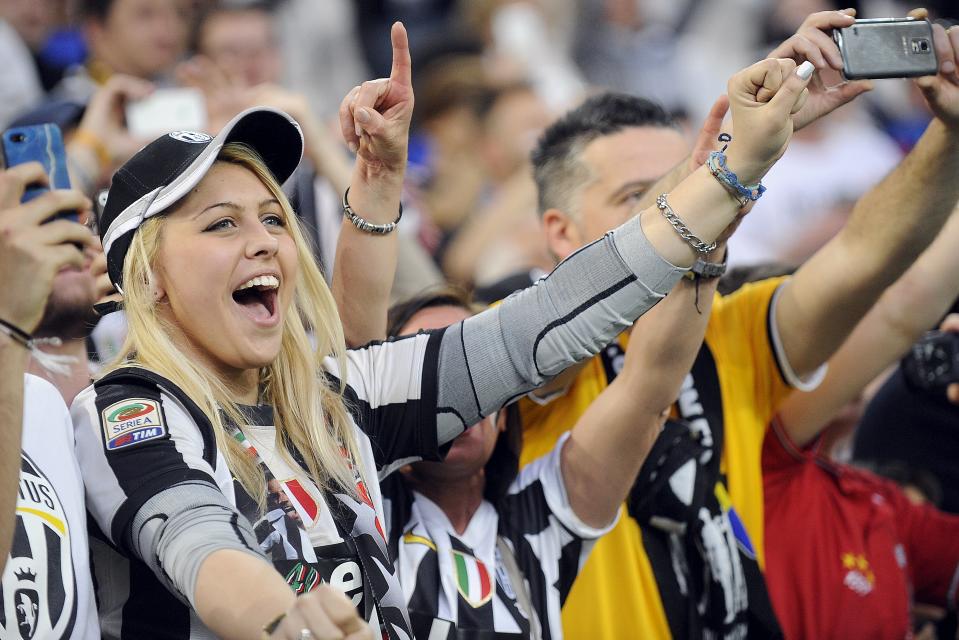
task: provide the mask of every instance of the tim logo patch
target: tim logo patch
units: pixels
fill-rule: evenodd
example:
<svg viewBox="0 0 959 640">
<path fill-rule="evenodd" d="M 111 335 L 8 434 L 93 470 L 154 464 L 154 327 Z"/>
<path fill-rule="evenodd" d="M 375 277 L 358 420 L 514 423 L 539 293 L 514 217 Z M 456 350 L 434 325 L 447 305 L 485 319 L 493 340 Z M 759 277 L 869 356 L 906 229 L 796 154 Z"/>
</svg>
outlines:
<svg viewBox="0 0 959 640">
<path fill-rule="evenodd" d="M 107 450 L 117 450 L 147 441 L 164 437 L 167 431 L 162 419 L 158 402 L 146 399 L 129 399 L 114 404 L 104 409 L 101 416 Z"/>
</svg>

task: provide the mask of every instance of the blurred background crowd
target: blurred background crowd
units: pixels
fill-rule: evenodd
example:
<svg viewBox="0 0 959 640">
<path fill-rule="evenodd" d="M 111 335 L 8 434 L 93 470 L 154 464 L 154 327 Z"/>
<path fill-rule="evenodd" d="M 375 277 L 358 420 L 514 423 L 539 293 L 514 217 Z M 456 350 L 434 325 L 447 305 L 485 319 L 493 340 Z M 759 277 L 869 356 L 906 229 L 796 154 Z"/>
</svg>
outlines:
<svg viewBox="0 0 959 640">
<path fill-rule="evenodd" d="M 364 79 L 388 74 L 388 28 L 395 19 L 403 20 L 410 30 L 417 104 L 410 161 L 407 223 L 401 228 L 409 240 L 397 292 L 406 295 L 443 275 L 459 284 L 483 287 L 521 269 L 549 268 L 552 263 L 537 229 L 535 194 L 527 156 L 541 130 L 592 91 L 608 88 L 656 99 L 681 119 L 692 136 L 727 77 L 784 40 L 811 12 L 841 7 L 824 0 L 326 0 L 3 0 L 0 4 L 0 51 L 5 62 L 0 82 L 0 125 L 54 120 L 67 131 L 84 130 L 72 139 L 71 161 L 89 193 L 106 186 L 110 173 L 157 131 L 130 129 L 124 116 L 126 103 L 154 89 L 188 88 L 203 101 L 202 127 L 213 132 L 243 107 L 271 103 L 296 115 L 308 130 L 313 188 L 301 183 L 299 193 L 313 201 L 319 253 L 329 267 L 338 221 L 338 192 L 348 170 L 348 154 L 333 126 L 341 97 Z M 834 117 L 803 131 L 767 180 L 769 192 L 730 244 L 731 266 L 777 262 L 798 265 L 840 228 L 851 204 L 900 160 L 930 119 L 909 83 L 887 82 Z M 904 15 L 909 6 L 888 0 L 854 2 L 860 17 Z M 932 18 L 946 17 L 948 1 L 930 3 Z M 148 88 L 134 82 L 106 81 L 117 74 L 151 82 Z M 197 113 L 184 114 L 194 127 Z"/>
</svg>

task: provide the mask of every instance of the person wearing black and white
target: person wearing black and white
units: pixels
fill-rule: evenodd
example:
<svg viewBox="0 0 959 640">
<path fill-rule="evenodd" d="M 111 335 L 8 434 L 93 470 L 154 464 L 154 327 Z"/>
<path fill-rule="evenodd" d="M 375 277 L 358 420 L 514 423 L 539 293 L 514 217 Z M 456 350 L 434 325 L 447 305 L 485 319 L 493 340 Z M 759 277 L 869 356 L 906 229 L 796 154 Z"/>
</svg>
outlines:
<svg viewBox="0 0 959 640">
<path fill-rule="evenodd" d="M 709 314 L 715 280 L 698 283 L 685 280 L 662 303 L 636 322 L 621 374 L 551 452 L 518 470 L 521 435 L 518 411 L 512 406 L 481 421 L 454 440 L 444 462 L 416 462 L 380 481 L 386 507 L 386 537 L 396 560 L 415 635 L 425 638 L 467 638 L 474 634 L 495 633 L 497 638 L 561 639 L 560 609 L 596 540 L 613 527 L 620 506 L 662 426 L 702 340 Z M 472 314 L 466 299 L 452 291 L 421 296 L 392 309 L 389 333 L 402 335 L 425 329 L 438 329 L 464 320 Z M 667 323 L 675 329 L 666 336 L 643 330 L 651 322 Z M 696 314 L 697 286 L 702 302 Z"/>
<path fill-rule="evenodd" d="M 0 299 L 0 504 L 0 638 L 48 638 L 83 640 L 97 636 L 97 617 L 88 556 L 86 520 L 80 472 L 74 453 L 74 435 L 69 413 L 57 389 L 40 377 L 26 374 L 32 354 L 40 354 L 29 335 L 40 325 L 57 274 L 64 270 L 82 270 L 85 259 L 78 247 L 89 247 L 93 240 L 88 230 L 74 222 L 59 220 L 43 224 L 59 210 L 88 210 L 89 202 L 77 191 L 53 191 L 21 206 L 20 200 L 27 186 L 48 181 L 40 164 L 32 162 L 0 172 L 0 278 L 8 285 Z"/>
<path fill-rule="evenodd" d="M 122 359 L 74 401 L 73 414 L 90 513 L 101 531 L 95 563 L 99 581 L 104 636 L 150 638 L 309 638 L 370 637 L 373 629 L 388 638 L 412 637 L 406 608 L 385 541 L 383 504 L 377 477 L 411 458 L 439 459 L 446 443 L 511 400 L 595 352 L 666 295 L 695 257 L 694 248 L 652 207 L 566 261 L 540 283 L 491 310 L 442 331 L 347 351 L 335 305 L 279 185 L 297 167 L 303 139 L 291 118 L 272 109 L 252 109 L 237 116 L 214 138 L 195 132 L 173 132 L 149 144 L 116 173 L 100 223 L 110 277 L 122 294 L 130 328 Z M 393 25 L 394 69 L 390 78 L 364 84 L 344 100 L 341 119 L 348 143 L 358 150 L 338 252 L 347 263 L 333 272 L 342 317 L 353 327 L 365 315 L 385 325 L 385 304 L 349 298 L 350 284 L 382 276 L 367 271 L 395 258 L 394 218 L 398 212 L 412 105 L 409 53 L 402 25 Z M 764 61 L 738 75 L 731 84 L 737 129 L 745 131 L 729 148 L 729 162 L 746 181 L 757 182 L 781 155 L 791 135 L 790 110 L 803 98 L 808 75 L 798 75 L 792 61 Z M 265 561 L 251 523 L 260 520 L 269 476 L 278 480 L 300 516 L 318 562 Z M 703 168 L 670 193 L 671 204 L 705 243 L 713 240 L 735 219 L 738 202 Z M 773 100 L 759 103 L 754 90 L 764 82 Z M 349 583 L 344 589 L 323 588 L 323 581 Z"/>
</svg>

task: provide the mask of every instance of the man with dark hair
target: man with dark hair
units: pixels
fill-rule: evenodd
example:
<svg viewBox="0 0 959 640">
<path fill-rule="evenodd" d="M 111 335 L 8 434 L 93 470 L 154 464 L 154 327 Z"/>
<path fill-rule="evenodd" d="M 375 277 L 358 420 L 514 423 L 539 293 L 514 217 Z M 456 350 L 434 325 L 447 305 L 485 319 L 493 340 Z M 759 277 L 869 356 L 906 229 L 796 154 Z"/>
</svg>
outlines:
<svg viewBox="0 0 959 640">
<path fill-rule="evenodd" d="M 85 66 L 66 78 L 54 92 L 59 97 L 86 104 L 98 85 L 103 85 L 111 75 L 118 73 L 152 81 L 165 81 L 172 75 L 173 68 L 185 51 L 189 13 L 189 7 L 185 0 L 79 0 L 78 7 L 82 29 L 90 50 L 90 58 Z"/>
<path fill-rule="evenodd" d="M 57 273 L 82 264 L 84 257 L 74 245 L 85 246 L 91 242 L 90 232 L 78 224 L 64 220 L 45 222 L 59 210 L 84 209 L 89 205 L 78 191 L 52 191 L 25 204 L 19 203 L 26 186 L 47 180 L 40 164 L 28 163 L 0 172 L 0 276 L 8 286 L 0 300 L 0 505 L 0 638 L 55 638 L 81 640 L 99 636 L 89 561 L 83 487 L 74 451 L 74 433 L 67 407 L 51 384 L 26 373 L 30 355 L 36 356 L 36 331 Z"/>
<path fill-rule="evenodd" d="M 776 635 L 778 631 L 759 569 L 763 562 L 763 505 L 761 459 L 763 436 L 779 402 L 794 388 L 810 389 L 821 379 L 821 367 L 878 297 L 909 265 L 938 232 L 959 197 L 959 79 L 946 64 L 940 74 L 917 82 L 936 117 L 912 152 L 897 169 L 858 202 L 845 228 L 790 278 L 773 278 L 746 285 L 734 294 L 715 298 L 704 343 L 673 409 L 687 427 L 666 430 L 649 454 L 626 506 L 628 516 L 597 545 L 564 606 L 564 628 L 569 638 L 672 637 Z M 715 107 L 693 154 L 686 162 L 687 147 L 678 132 L 650 103 L 625 96 L 595 97 L 551 128 L 534 156 L 544 230 L 550 251 L 560 260 L 614 227 L 704 162 L 720 129 L 723 105 Z M 618 374 L 626 335 L 595 359 L 521 404 L 526 434 L 523 463 L 543 455 Z M 796 34 L 770 55 L 810 60 L 819 69 L 842 67 L 839 52 L 822 33 L 852 23 L 849 12 L 827 12 L 811 15 Z M 797 129 L 857 96 L 869 85 L 849 82 L 827 92 L 812 84 L 808 101 L 793 117 Z M 692 279 L 713 278 L 724 271 L 722 246 L 691 274 Z M 955 52 L 945 32 L 936 28 L 941 63 L 955 60 Z M 642 329 L 668 335 L 674 328 L 666 323 Z"/>
</svg>

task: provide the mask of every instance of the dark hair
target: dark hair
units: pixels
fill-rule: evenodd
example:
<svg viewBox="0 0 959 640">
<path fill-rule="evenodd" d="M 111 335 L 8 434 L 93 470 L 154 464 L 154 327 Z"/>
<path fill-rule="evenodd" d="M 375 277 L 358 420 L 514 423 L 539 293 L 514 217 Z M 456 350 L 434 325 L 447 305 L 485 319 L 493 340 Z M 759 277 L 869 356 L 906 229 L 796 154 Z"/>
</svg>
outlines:
<svg viewBox="0 0 959 640">
<path fill-rule="evenodd" d="M 515 403 L 504 408 L 500 414 L 505 421 L 505 430 L 498 438 L 490 458 L 484 468 L 486 483 L 483 497 L 495 505 L 505 496 L 519 469 L 519 462 L 522 443 L 522 427 L 518 407 Z M 432 292 L 425 293 L 393 306 L 388 313 L 388 326 L 387 333 L 390 338 L 398 337 L 402 329 L 416 314 L 424 309 L 447 306 L 459 308 L 473 314 L 479 311 L 478 307 L 472 303 L 470 296 L 463 289 L 452 286 L 445 286 Z"/>
<path fill-rule="evenodd" d="M 451 285 L 443 285 L 440 287 L 431 289 L 390 307 L 388 312 L 387 335 L 391 337 L 398 337 L 404 326 L 409 322 L 412 317 L 424 309 L 447 306 L 460 308 L 473 314 L 479 310 L 473 302 L 469 293 L 464 289 Z"/>
<path fill-rule="evenodd" d="M 591 97 L 550 126 L 544 131 L 531 155 L 538 192 L 540 213 L 552 208 L 569 210 L 572 194 L 588 177 L 586 167 L 580 163 L 579 157 L 586 145 L 597 138 L 617 133 L 627 128 L 640 127 L 677 128 L 676 120 L 660 105 L 648 99 L 621 93 L 608 92 Z"/>
<path fill-rule="evenodd" d="M 82 19 L 92 18 L 102 22 L 106 20 L 113 6 L 115 0 L 77 0 L 76 7 L 77 15 Z"/>
</svg>

